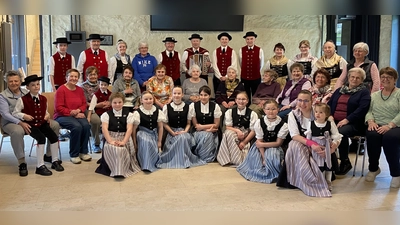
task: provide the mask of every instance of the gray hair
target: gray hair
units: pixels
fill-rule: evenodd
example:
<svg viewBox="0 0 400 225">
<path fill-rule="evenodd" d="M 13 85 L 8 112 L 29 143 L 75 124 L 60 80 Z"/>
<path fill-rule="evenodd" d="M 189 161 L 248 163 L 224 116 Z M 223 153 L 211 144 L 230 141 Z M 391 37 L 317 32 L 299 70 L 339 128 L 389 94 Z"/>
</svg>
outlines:
<svg viewBox="0 0 400 225">
<path fill-rule="evenodd" d="M 141 47 L 148 47 L 148 43 L 146 42 L 139 42 L 138 47 L 139 50 Z"/>
<path fill-rule="evenodd" d="M 4 76 L 4 80 L 7 84 L 8 82 L 8 78 L 12 76 L 19 76 L 21 83 L 24 79 L 24 78 L 22 74 L 18 71 L 14 70 L 9 70 L 11 71 L 6 72 Z"/>
<path fill-rule="evenodd" d="M 233 66 L 229 66 L 227 69 L 228 72 L 230 69 L 236 72 L 235 73 L 237 76 L 238 72 L 237 70 L 236 67 Z"/>
<path fill-rule="evenodd" d="M 353 51 L 360 48 L 365 51 L 366 51 L 366 55 L 368 55 L 369 51 L 369 47 L 368 44 L 367 44 L 363 42 L 359 42 L 355 44 L 353 48 Z"/>
<path fill-rule="evenodd" d="M 348 71 L 348 77 L 350 77 L 350 74 L 354 72 L 362 75 L 364 81 L 366 79 L 366 75 L 365 71 L 361 68 L 356 67 L 351 69 Z"/>
<path fill-rule="evenodd" d="M 189 69 L 189 72 L 190 76 L 193 70 L 194 69 L 198 70 L 200 73 L 201 75 L 201 71 L 202 72 L 200 67 L 196 64 L 193 64 Z"/>
</svg>

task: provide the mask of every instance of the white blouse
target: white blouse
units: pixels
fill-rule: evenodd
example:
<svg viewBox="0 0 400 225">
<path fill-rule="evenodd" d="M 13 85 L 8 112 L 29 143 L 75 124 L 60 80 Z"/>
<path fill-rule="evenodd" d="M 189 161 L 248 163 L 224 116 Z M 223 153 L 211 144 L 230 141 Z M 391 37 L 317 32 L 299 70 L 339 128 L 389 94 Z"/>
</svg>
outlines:
<svg viewBox="0 0 400 225">
<path fill-rule="evenodd" d="M 209 114 L 209 102 L 205 104 L 202 104 L 200 101 L 200 107 L 201 113 L 207 114 L 208 112 Z M 222 112 L 218 104 L 215 104 L 214 114 L 214 118 L 220 118 L 222 114 Z M 196 117 L 196 114 L 194 106 L 195 103 L 191 103 L 189 106 L 189 110 L 190 118 Z"/>
<path fill-rule="evenodd" d="M 261 121 L 259 120 L 263 119 L 265 123 L 267 126 L 267 130 L 269 131 L 273 131 L 278 124 L 280 123 L 281 119 L 278 115 L 277 119 L 274 121 L 269 121 L 265 115 L 263 118 L 259 119 L 256 122 L 254 126 L 254 130 L 256 134 L 256 138 L 259 139 L 263 139 L 264 135 L 264 132 L 261 126 Z M 288 128 L 288 124 L 286 123 L 284 123 L 278 133 L 278 138 L 285 139 L 289 131 Z"/>
<path fill-rule="evenodd" d="M 166 122 L 166 118 L 164 113 L 160 110 L 159 110 L 153 105 L 151 109 L 149 110 L 144 109 L 143 105 L 140 105 L 139 109 L 145 114 L 148 115 L 153 115 L 153 114 L 157 109 L 158 111 L 158 115 L 157 122 Z M 134 122 L 132 122 L 136 125 L 139 125 L 140 123 L 140 115 L 138 111 L 135 111 L 133 114 L 134 118 Z"/>
<path fill-rule="evenodd" d="M 226 126 L 233 126 L 232 111 L 232 109 L 228 109 L 225 113 L 225 117 L 224 122 Z M 251 111 L 250 120 L 250 127 L 249 125 L 250 130 L 254 130 L 254 126 L 258 118 L 257 114 L 253 111 Z M 242 110 L 238 110 L 240 109 L 236 108 L 237 110 L 237 114 L 242 116 L 245 115 L 247 107 L 246 109 L 246 107 Z"/>
<path fill-rule="evenodd" d="M 181 104 L 177 105 L 173 102 L 171 102 L 170 105 L 173 109 L 173 110 L 177 112 L 179 111 L 183 111 L 185 104 L 184 102 L 181 102 Z M 164 105 L 163 110 L 163 112 L 165 116 L 166 123 L 168 123 L 169 122 L 168 117 L 168 110 L 167 105 Z M 191 117 L 189 111 L 187 115 L 187 120 L 191 120 Z"/>
<path fill-rule="evenodd" d="M 102 123 L 104 122 L 105 123 L 109 123 L 109 116 L 107 112 L 104 112 L 101 116 L 100 118 Z M 130 111 L 127 117 L 127 123 L 129 124 L 133 124 L 134 122 L 134 117 L 132 113 Z M 122 115 L 122 109 L 118 111 L 117 112 L 114 108 L 113 110 L 114 116 L 117 117 L 121 117 Z"/>
</svg>

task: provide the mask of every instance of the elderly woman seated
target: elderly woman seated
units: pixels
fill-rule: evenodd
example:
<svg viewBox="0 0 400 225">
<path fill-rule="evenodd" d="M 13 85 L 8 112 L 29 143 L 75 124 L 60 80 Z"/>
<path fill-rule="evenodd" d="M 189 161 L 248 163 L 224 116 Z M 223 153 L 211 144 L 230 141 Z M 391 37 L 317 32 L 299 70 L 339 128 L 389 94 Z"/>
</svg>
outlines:
<svg viewBox="0 0 400 225">
<path fill-rule="evenodd" d="M 207 84 L 206 80 L 200 77 L 201 71 L 199 66 L 195 64 L 194 64 L 190 67 L 189 71 L 189 75 L 190 73 L 191 77 L 184 80 L 182 87 L 184 96 L 183 97 L 183 101 L 184 101 L 189 104 L 193 102 L 198 102 L 200 99 L 199 93 L 199 89 L 203 86 Z"/>
<path fill-rule="evenodd" d="M 354 68 L 349 70 L 348 77 L 349 82 L 334 92 L 328 104 L 331 109 L 331 115 L 333 115 L 334 120 L 337 125 L 339 132 L 343 137 L 341 142 L 338 148 L 340 157 L 340 167 L 336 174 L 339 175 L 345 175 L 352 167 L 348 157 L 349 149 L 349 143 L 348 138 L 358 135 L 363 135 L 366 129 L 364 122 L 364 119 L 369 107 L 371 99 L 369 89 L 362 83 L 366 76 L 364 70 L 360 68 Z"/>
<path fill-rule="evenodd" d="M 290 70 L 292 75 L 292 80 L 289 80 L 285 85 L 282 91 L 276 99 L 280 106 L 280 110 L 278 116 L 285 120 L 286 115 L 290 113 L 296 106 L 297 102 L 296 99 L 301 90 L 306 90 L 310 89 L 312 85 L 310 81 L 303 76 L 304 66 L 299 63 L 295 63 L 290 66 Z"/>
<path fill-rule="evenodd" d="M 379 167 L 379 163 L 382 147 L 387 161 L 389 165 L 390 174 L 392 177 L 390 187 L 395 188 L 400 188 L 400 141 L 400 92 L 396 85 L 398 74 L 396 70 L 390 67 L 385 67 L 380 70 L 380 77 L 383 88 L 382 90 L 374 93 L 372 95 L 371 105 L 365 118 L 368 124 L 368 130 L 366 133 L 368 154 L 369 158 L 369 171 L 365 179 L 365 180 L 372 183 L 381 171 Z"/>
<path fill-rule="evenodd" d="M 237 71 L 235 67 L 229 66 L 227 70 L 227 79 L 224 81 L 220 83 L 216 92 L 215 100 L 220 106 L 222 113 L 224 114 L 226 110 L 231 108 L 236 105 L 235 101 L 236 97 L 239 92 L 245 91 L 243 84 L 237 78 Z"/>
<path fill-rule="evenodd" d="M 281 89 L 280 84 L 276 82 L 277 77 L 278 79 L 278 73 L 271 69 L 266 69 L 263 74 L 262 77 L 262 83 L 259 84 L 255 93 L 252 97 L 252 104 L 248 107 L 256 113 L 260 119 L 263 115 L 265 115 L 263 108 L 264 104 L 267 99 L 274 99 L 278 96 L 281 91 Z"/>
<path fill-rule="evenodd" d="M 330 99 L 333 93 L 332 89 L 330 85 L 330 76 L 327 70 L 326 70 L 322 68 L 317 70 L 316 70 L 312 77 L 314 85 L 308 90 L 312 93 L 313 102 L 313 106 L 314 105 L 318 103 L 327 103 Z"/>
<path fill-rule="evenodd" d="M 149 91 L 154 97 L 154 105 L 159 109 L 163 109 L 164 105 L 171 103 L 172 99 L 172 90 L 174 86 L 174 83 L 171 77 L 166 75 L 166 69 L 165 65 L 161 64 L 160 64 L 156 66 L 155 71 L 155 75 L 148 80 L 146 87 L 147 91 Z"/>
</svg>

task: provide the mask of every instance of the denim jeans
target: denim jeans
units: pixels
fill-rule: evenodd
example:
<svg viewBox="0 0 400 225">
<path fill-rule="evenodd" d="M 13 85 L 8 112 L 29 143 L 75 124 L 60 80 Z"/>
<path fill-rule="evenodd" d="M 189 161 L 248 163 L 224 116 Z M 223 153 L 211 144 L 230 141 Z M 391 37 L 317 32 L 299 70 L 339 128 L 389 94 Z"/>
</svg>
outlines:
<svg viewBox="0 0 400 225">
<path fill-rule="evenodd" d="M 63 117 L 59 117 L 55 120 L 59 123 L 62 128 L 70 130 L 71 134 L 70 135 L 70 157 L 78 157 L 80 153 L 85 154 L 89 153 L 88 152 L 88 142 L 90 135 L 90 125 L 87 120 L 86 118 Z"/>
</svg>

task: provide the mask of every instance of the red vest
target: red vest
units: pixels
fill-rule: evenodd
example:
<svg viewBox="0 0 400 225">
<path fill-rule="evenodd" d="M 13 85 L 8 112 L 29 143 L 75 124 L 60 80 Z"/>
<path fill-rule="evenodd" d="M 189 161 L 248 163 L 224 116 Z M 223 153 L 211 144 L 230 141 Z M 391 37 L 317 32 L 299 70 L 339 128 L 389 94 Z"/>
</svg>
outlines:
<svg viewBox="0 0 400 225">
<path fill-rule="evenodd" d="M 173 57 L 171 58 L 170 59 L 168 55 L 167 57 L 166 51 L 164 51 L 160 54 L 162 54 L 162 64 L 166 66 L 166 75 L 172 77 L 172 78 L 174 81 L 180 78 L 180 62 L 177 51 L 174 51 Z"/>
<path fill-rule="evenodd" d="M 27 123 L 32 126 L 36 127 L 40 127 L 40 126 L 48 121 L 44 120 L 45 115 L 46 115 L 47 101 L 46 97 L 39 95 L 39 104 L 38 104 L 34 102 L 32 97 L 29 93 L 24 96 L 20 98 L 22 99 L 24 105 L 24 109 L 21 111 L 24 113 L 30 115 L 35 118 L 31 121 L 24 121 Z"/>
<path fill-rule="evenodd" d="M 91 66 L 95 66 L 97 67 L 99 71 L 98 78 L 103 77 L 108 77 L 108 64 L 106 59 L 106 55 L 104 50 L 98 49 L 98 53 L 97 57 L 96 54 L 95 56 L 91 48 L 89 48 L 85 50 L 86 58 L 86 60 L 83 66 L 83 81 L 86 81 L 86 75 L 85 73 L 87 68 Z"/>
<path fill-rule="evenodd" d="M 66 83 L 66 71 L 72 68 L 72 58 L 70 54 L 66 53 L 66 54 L 63 60 L 62 59 L 59 53 L 57 52 L 52 56 L 54 60 L 54 84 L 60 86 Z"/>
<path fill-rule="evenodd" d="M 111 91 L 107 90 L 107 95 L 104 95 L 99 88 L 94 94 L 97 98 L 97 103 L 104 102 L 104 101 L 108 101 L 111 94 L 112 94 Z M 111 109 L 111 107 L 109 107 L 104 109 L 102 108 L 95 108 L 95 110 L 96 114 L 100 116 L 105 112 Z"/>
<path fill-rule="evenodd" d="M 217 66 L 220 72 L 221 76 L 226 76 L 227 72 L 227 68 L 232 64 L 232 48 L 231 48 L 228 46 L 227 45 L 225 53 L 222 53 L 221 47 L 217 48 L 216 51 L 217 62 Z"/>
<path fill-rule="evenodd" d="M 189 70 L 190 65 L 189 64 L 190 60 L 190 56 L 194 55 L 195 53 L 194 51 L 193 53 L 193 48 L 191 47 L 184 50 L 188 52 L 188 56 L 185 62 L 187 70 L 188 68 Z M 207 52 L 209 51 L 201 47 L 199 47 L 199 54 L 203 54 Z"/>
<path fill-rule="evenodd" d="M 250 51 L 247 46 L 242 47 L 242 58 L 241 73 L 241 77 L 242 79 L 251 80 L 261 79 L 260 68 L 260 60 L 259 56 L 260 52 L 260 48 L 259 47 L 254 45 L 252 50 Z"/>
</svg>

